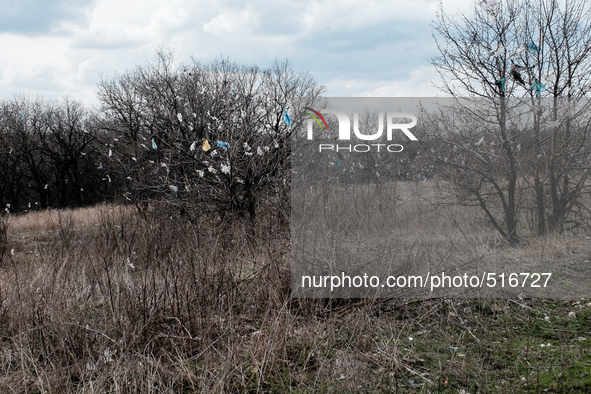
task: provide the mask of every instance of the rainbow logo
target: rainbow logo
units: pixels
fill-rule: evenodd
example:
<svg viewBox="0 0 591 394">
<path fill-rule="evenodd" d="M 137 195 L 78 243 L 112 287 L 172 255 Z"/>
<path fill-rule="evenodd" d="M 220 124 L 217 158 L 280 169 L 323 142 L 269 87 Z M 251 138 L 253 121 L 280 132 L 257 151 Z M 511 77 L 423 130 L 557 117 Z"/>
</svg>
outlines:
<svg viewBox="0 0 591 394">
<path fill-rule="evenodd" d="M 312 109 L 308 107 L 305 107 L 305 109 L 312 112 L 313 113 L 306 113 L 309 115 L 317 122 L 321 129 L 322 131 L 323 127 L 322 124 L 318 118 L 320 118 L 324 124 L 326 131 L 328 131 L 328 127 L 326 122 L 322 115 L 319 112 Z"/>
</svg>

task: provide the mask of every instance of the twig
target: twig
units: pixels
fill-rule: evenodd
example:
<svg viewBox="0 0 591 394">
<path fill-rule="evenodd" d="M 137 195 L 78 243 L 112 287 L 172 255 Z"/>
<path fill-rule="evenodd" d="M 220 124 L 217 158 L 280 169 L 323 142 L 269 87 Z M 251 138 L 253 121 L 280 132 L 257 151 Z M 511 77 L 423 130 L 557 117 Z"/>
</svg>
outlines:
<svg viewBox="0 0 591 394">
<path fill-rule="evenodd" d="M 410 372 L 415 375 L 420 377 L 426 381 L 432 384 L 433 384 L 433 382 L 425 377 L 421 374 L 415 371 L 411 368 L 406 365 L 403 364 L 404 368 L 405 368 Z"/>
<path fill-rule="evenodd" d="M 518 302 L 512 299 L 510 299 L 508 300 L 524 308 L 526 308 L 532 310 L 533 310 L 532 308 L 524 304 Z"/>
</svg>

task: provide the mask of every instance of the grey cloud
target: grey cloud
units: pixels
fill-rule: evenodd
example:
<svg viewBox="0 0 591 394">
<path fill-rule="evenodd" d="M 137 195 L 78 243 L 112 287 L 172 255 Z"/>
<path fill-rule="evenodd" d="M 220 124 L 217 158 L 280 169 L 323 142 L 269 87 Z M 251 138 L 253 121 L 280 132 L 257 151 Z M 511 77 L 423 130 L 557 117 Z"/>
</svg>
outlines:
<svg viewBox="0 0 591 394">
<path fill-rule="evenodd" d="M 415 68 L 429 64 L 429 59 L 437 54 L 437 49 L 434 43 L 429 26 L 409 22 L 394 24 L 382 24 L 355 29 L 336 31 L 325 30 L 316 32 L 313 36 L 299 41 L 290 46 L 290 50 L 278 53 L 278 57 L 288 57 L 297 65 L 308 69 L 321 81 L 331 80 L 336 78 L 351 79 L 361 79 L 373 81 L 394 80 L 406 79 Z"/>
<path fill-rule="evenodd" d="M 369 84 L 387 81 L 408 81 L 416 69 L 428 65 L 428 59 L 437 54 L 428 20 L 424 17 L 407 20 L 383 21 L 352 26 L 337 18 L 335 24 L 325 23 L 306 24 L 307 2 L 289 2 L 281 0 L 266 4 L 259 0 L 246 2 L 235 0 L 212 0 L 210 5 L 186 6 L 182 18 L 167 26 L 166 21 L 150 34 L 138 35 L 126 26 L 100 27 L 73 32 L 67 48 L 78 58 L 72 64 L 78 65 L 90 58 L 73 76 L 77 83 L 61 80 L 62 76 L 47 69 L 25 81 L 10 81 L 10 88 L 18 86 L 58 92 L 70 87 L 70 91 L 94 88 L 101 72 L 107 76 L 153 60 L 154 48 L 160 44 L 175 49 L 178 61 L 193 55 L 197 60 L 206 61 L 223 56 L 237 62 L 265 67 L 271 64 L 275 58 L 282 59 L 288 58 L 297 70 L 308 70 L 321 85 L 335 81 L 360 81 Z M 40 36 L 63 21 L 83 23 L 95 0 L 84 0 L 80 3 L 59 0 L 49 5 L 39 1 L 25 0 L 21 3 L 11 0 L 0 0 L 0 31 Z M 204 30 L 203 26 L 217 16 L 245 9 L 253 11 L 253 24 L 251 29 L 240 30 L 238 22 L 228 35 L 213 35 Z M 363 88 L 356 85 L 342 90 L 348 92 Z M 6 86 L 8 81 L 0 81 L 0 86 Z M 333 17 L 326 14 L 328 22 Z"/>
<path fill-rule="evenodd" d="M 49 32 L 53 29 L 59 26 L 60 22 L 65 21 L 77 24 L 85 24 L 87 16 L 87 11 L 95 4 L 97 0 L 60 0 L 56 1 L 36 0 L 3 0 L 0 4 L 0 33 L 10 33 L 31 36 L 43 35 Z"/>
</svg>

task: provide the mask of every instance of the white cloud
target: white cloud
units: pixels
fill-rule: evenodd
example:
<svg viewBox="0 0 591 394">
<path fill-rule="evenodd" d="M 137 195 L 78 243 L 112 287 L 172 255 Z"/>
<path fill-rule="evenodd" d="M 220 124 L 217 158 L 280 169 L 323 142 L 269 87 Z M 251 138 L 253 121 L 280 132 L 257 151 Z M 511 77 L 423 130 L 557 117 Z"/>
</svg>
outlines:
<svg viewBox="0 0 591 394">
<path fill-rule="evenodd" d="M 347 30 L 385 23 L 407 22 L 412 20 L 421 21 L 429 21 L 435 14 L 438 2 L 434 0 L 397 0 L 383 1 L 367 0 L 361 2 L 357 0 L 329 0 L 321 2 L 313 1 L 309 3 L 304 21 L 308 29 L 312 31 L 323 29 L 335 30 Z"/>
<path fill-rule="evenodd" d="M 37 86 L 40 91 L 50 90 L 62 86 L 65 81 L 65 76 L 71 73 L 67 58 L 63 55 L 68 41 L 61 37 L 48 37 L 38 38 L 18 36 L 3 33 L 0 37 L 0 45 L 3 49 L 3 53 L 1 65 L 2 75 L 0 82 L 0 88 L 13 88 L 16 92 L 20 89 L 28 90 Z"/>
<path fill-rule="evenodd" d="M 214 35 L 227 38 L 232 37 L 239 38 L 256 31 L 260 21 L 258 13 L 251 9 L 244 9 L 239 11 L 227 10 L 213 18 L 207 23 L 203 24 L 203 30 Z"/>
<path fill-rule="evenodd" d="M 334 97 L 432 97 L 436 96 L 440 93 L 433 85 L 432 81 L 436 82 L 439 78 L 438 74 L 432 66 L 423 66 L 417 68 L 411 72 L 409 78 L 402 80 L 386 80 L 374 81 L 363 79 L 337 79 L 327 82 L 327 95 Z"/>
</svg>

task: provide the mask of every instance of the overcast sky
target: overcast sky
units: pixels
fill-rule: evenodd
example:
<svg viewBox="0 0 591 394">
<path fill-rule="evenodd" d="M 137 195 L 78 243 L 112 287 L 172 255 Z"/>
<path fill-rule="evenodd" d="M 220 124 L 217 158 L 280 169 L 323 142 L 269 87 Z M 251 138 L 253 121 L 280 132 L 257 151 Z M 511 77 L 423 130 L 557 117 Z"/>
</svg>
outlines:
<svg viewBox="0 0 591 394">
<path fill-rule="evenodd" d="M 205 61 L 223 57 L 240 63 L 269 66 L 275 58 L 290 60 L 297 70 L 306 70 L 327 87 L 326 96 L 387 96 L 402 97 L 435 96 L 439 92 L 432 86 L 439 78 L 428 59 L 437 55 L 430 26 L 438 8 L 438 0 L 395 0 L 391 1 L 355 0 L 286 1 L 282 0 L 163 0 L 0 0 L 0 96 L 10 97 L 18 93 L 58 98 L 68 95 L 89 104 L 95 103 L 95 88 L 102 74 L 107 77 L 153 60 L 156 47 L 174 50 L 178 62 L 188 61 L 192 57 Z M 471 0 L 452 1 L 443 0 L 446 11 L 453 13 L 461 6 L 465 12 L 470 6 Z"/>
</svg>

